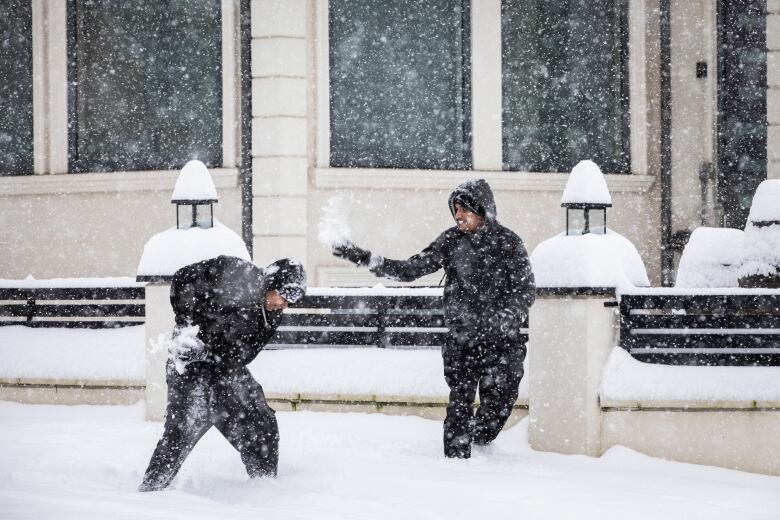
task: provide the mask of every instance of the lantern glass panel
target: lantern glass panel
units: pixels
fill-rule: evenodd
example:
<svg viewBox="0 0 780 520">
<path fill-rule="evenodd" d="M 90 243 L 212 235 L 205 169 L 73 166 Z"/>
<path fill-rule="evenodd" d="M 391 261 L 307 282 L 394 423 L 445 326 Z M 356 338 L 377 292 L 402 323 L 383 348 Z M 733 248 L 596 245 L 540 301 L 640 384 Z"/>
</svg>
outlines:
<svg viewBox="0 0 780 520">
<path fill-rule="evenodd" d="M 177 228 L 185 230 L 192 227 L 192 205 L 188 204 L 177 204 Z"/>
<path fill-rule="evenodd" d="M 588 210 L 589 224 L 589 232 L 596 234 L 606 234 L 606 210 L 602 208 L 595 208 Z"/>
<path fill-rule="evenodd" d="M 578 208 L 567 208 L 567 224 L 566 235 L 580 235 L 584 233 L 585 225 L 585 210 Z"/>
<path fill-rule="evenodd" d="M 196 206 L 196 226 L 200 228 L 208 229 L 213 227 L 212 212 L 212 208 L 211 204 L 200 204 Z"/>
</svg>

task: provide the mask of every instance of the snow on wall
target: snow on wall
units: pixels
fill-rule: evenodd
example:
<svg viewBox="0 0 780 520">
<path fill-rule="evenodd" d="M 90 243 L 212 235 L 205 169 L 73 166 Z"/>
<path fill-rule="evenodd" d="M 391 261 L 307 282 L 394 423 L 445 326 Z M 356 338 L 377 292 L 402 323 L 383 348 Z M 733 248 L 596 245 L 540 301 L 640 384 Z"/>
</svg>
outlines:
<svg viewBox="0 0 780 520">
<path fill-rule="evenodd" d="M 564 190 L 561 201 L 562 204 L 569 203 L 586 203 L 611 204 L 612 200 L 604 177 L 599 167 L 593 161 L 587 160 L 582 160 L 572 170 Z"/>
<path fill-rule="evenodd" d="M 619 347 L 615 347 L 610 354 L 602 373 L 600 388 L 601 400 L 611 401 L 780 401 L 780 367 L 763 367 L 677 366 L 643 363 L 635 359 L 626 351 Z"/>
<path fill-rule="evenodd" d="M 530 255 L 537 287 L 615 287 L 646 286 L 650 285 L 644 264 L 638 252 L 631 242 L 620 234 L 608 229 L 606 235 L 591 234 L 579 235 L 567 235 L 563 233 L 541 242 Z"/>
<path fill-rule="evenodd" d="M 699 227 L 694 230 L 682 254 L 675 283 L 675 287 L 738 287 L 738 271 L 742 258 L 743 250 L 744 232 L 738 229 L 722 228 Z"/>
<path fill-rule="evenodd" d="M 68 379 L 91 380 L 124 380 L 139 381 L 145 378 L 144 326 L 136 326 L 108 329 L 33 328 L 18 325 L 0 327 L 0 378 Z"/>
<path fill-rule="evenodd" d="M 217 200 L 217 192 L 210 174 L 204 163 L 198 160 L 190 160 L 182 169 L 177 179 L 171 199 L 171 201 L 182 200 Z"/>
<path fill-rule="evenodd" d="M 174 227 L 153 236 L 145 245 L 137 270 L 138 276 L 171 276 L 181 267 L 197 262 L 222 255 L 234 256 L 246 260 L 251 260 L 245 244 L 241 237 L 215 219 L 214 228 L 206 229 L 195 227 L 185 230 L 179 230 Z"/>
</svg>

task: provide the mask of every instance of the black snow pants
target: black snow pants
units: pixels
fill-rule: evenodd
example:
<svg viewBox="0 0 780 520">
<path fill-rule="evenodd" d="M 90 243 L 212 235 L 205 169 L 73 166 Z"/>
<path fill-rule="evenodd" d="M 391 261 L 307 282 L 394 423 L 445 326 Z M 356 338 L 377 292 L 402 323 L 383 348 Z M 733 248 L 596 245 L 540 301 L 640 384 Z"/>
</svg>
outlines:
<svg viewBox="0 0 780 520">
<path fill-rule="evenodd" d="M 525 343 L 483 344 L 470 345 L 466 350 L 450 341 L 442 350 L 445 379 L 450 389 L 449 400 L 444 426 L 444 452 L 446 457 L 470 458 L 472 443 L 484 445 L 493 441 L 499 434 L 510 415 L 518 396 L 518 387 L 523 375 L 523 363 L 526 353 Z M 474 414 L 474 406 L 477 389 L 479 391 L 480 405 Z"/>
<path fill-rule="evenodd" d="M 238 451 L 250 477 L 275 476 L 277 472 L 279 434 L 275 413 L 267 403 L 262 389 L 246 367 L 219 368 L 210 363 L 199 362 L 188 365 L 184 374 L 178 374 L 170 361 L 167 366 L 168 402 L 163 436 L 158 443 L 145 474 L 140 490 L 147 491 L 163 489 L 170 484 L 193 447 L 213 424 Z"/>
</svg>

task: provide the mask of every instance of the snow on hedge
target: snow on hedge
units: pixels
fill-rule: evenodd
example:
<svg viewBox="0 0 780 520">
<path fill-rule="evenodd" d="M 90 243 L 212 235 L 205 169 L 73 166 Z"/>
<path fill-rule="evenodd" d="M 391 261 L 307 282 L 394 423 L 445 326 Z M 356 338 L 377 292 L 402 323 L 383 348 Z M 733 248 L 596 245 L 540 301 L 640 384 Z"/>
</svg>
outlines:
<svg viewBox="0 0 780 520">
<path fill-rule="evenodd" d="M 780 367 L 694 366 L 681 366 L 644 363 L 635 359 L 625 350 L 616 346 L 610 354 L 602 373 L 600 388 L 600 399 L 610 401 L 732 401 L 780 401 Z"/>
<path fill-rule="evenodd" d="M 780 198 L 780 179 L 763 181 L 759 186 L 754 196 L 745 232 L 743 259 L 737 275 L 741 278 L 755 275 L 776 276 L 780 267 L 780 222 Z M 771 222 L 776 224 L 764 225 Z"/>
<path fill-rule="evenodd" d="M 542 242 L 534 250 L 531 255 L 531 260 L 537 287 L 611 287 L 650 286 L 644 264 L 638 252 L 631 242 L 620 234 L 608 229 L 606 235 L 588 233 L 584 235 L 567 235 L 563 233 Z"/>
<path fill-rule="evenodd" d="M 675 286 L 680 287 L 699 288 L 714 287 L 738 287 L 738 270 L 742 259 L 744 232 L 740 229 L 700 227 L 694 230 L 681 256 Z"/>
</svg>

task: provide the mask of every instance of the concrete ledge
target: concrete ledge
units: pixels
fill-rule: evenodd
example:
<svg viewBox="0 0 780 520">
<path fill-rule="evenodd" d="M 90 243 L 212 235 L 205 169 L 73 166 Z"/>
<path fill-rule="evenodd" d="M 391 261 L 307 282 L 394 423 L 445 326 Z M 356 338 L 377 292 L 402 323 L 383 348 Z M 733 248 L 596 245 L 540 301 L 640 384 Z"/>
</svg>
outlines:
<svg viewBox="0 0 780 520">
<path fill-rule="evenodd" d="M 86 193 L 106 193 L 144 191 L 159 191 L 168 192 L 172 191 L 180 170 L 162 170 L 160 171 L 141 171 L 127 172 L 32 175 L 0 177 L 0 196 L 21 196 Z M 217 189 L 238 189 L 238 170 L 214 168 L 209 170 Z"/>
<path fill-rule="evenodd" d="M 726 410 L 712 409 L 698 410 L 685 409 L 651 410 L 615 410 L 602 412 L 601 441 L 601 452 L 615 445 L 621 445 L 654 457 L 682 462 L 709 465 L 771 475 L 780 475 L 780 445 L 773 440 L 780 438 L 780 410 L 762 410 L 756 409 Z"/>
<path fill-rule="evenodd" d="M 141 388 L 145 387 L 145 380 L 111 379 L 100 380 L 90 379 L 61 379 L 39 378 L 4 378 L 0 377 L 0 387 L 7 386 L 25 386 L 32 387 L 36 386 L 49 387 L 54 386 L 58 387 L 91 388 Z"/>
<path fill-rule="evenodd" d="M 10 401 L 28 404 L 88 405 L 127 405 L 136 403 L 144 399 L 144 387 L 77 386 L 35 385 L 0 385 L 0 400 Z"/>
<path fill-rule="evenodd" d="M 738 401 L 677 401 L 669 400 L 665 401 L 611 400 L 607 401 L 603 400 L 601 404 L 602 411 L 624 411 L 655 410 L 689 412 L 698 411 L 776 411 L 780 412 L 780 401 L 760 401 L 756 400 Z"/>
<path fill-rule="evenodd" d="M 568 174 L 560 173 L 514 172 L 497 171 L 419 170 L 344 168 L 316 168 L 315 173 L 315 184 L 316 188 L 333 189 L 358 188 L 371 189 L 405 189 L 416 190 L 425 189 L 448 190 L 467 179 L 480 177 L 486 179 L 494 190 L 502 191 L 551 192 L 559 193 L 563 190 L 568 179 Z M 645 193 L 651 189 L 655 182 L 655 177 L 648 175 L 618 174 L 609 174 L 604 176 L 611 192 Z"/>
</svg>

